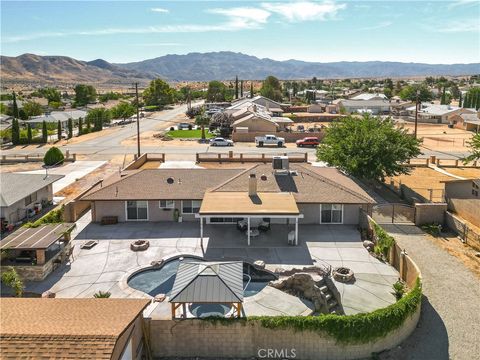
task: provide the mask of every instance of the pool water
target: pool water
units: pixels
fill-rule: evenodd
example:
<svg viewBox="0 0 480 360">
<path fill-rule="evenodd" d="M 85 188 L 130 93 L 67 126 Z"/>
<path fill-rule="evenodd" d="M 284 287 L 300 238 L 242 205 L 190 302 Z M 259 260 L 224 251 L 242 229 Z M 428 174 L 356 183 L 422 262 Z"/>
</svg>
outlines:
<svg viewBox="0 0 480 360">
<path fill-rule="evenodd" d="M 180 260 L 178 259 L 173 259 L 166 262 L 159 268 L 144 270 L 132 276 L 128 281 L 129 286 L 135 289 L 146 293 L 151 296 L 155 296 L 159 294 L 169 294 L 173 287 Z M 265 288 L 270 281 L 261 281 L 249 280 L 248 276 L 244 277 L 244 297 L 253 296 Z M 184 260 L 202 261 L 201 259 L 190 257 L 183 257 Z M 216 309 L 213 311 L 219 311 L 222 309 Z"/>
</svg>

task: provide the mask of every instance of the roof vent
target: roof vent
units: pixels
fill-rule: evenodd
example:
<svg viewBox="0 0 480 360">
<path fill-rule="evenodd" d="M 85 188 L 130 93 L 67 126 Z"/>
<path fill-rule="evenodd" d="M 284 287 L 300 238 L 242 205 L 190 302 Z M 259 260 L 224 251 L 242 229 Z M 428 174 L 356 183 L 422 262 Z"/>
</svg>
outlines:
<svg viewBox="0 0 480 360">
<path fill-rule="evenodd" d="M 289 160 L 287 156 L 273 156 L 272 165 L 274 170 L 288 170 L 289 168 Z"/>
<path fill-rule="evenodd" d="M 264 181 L 268 180 L 267 179 L 267 176 L 264 174 L 261 175 L 261 180 Z"/>
<path fill-rule="evenodd" d="M 170 177 L 168 178 L 167 179 L 167 183 L 169 184 L 173 184 L 175 182 L 174 178 Z"/>
</svg>

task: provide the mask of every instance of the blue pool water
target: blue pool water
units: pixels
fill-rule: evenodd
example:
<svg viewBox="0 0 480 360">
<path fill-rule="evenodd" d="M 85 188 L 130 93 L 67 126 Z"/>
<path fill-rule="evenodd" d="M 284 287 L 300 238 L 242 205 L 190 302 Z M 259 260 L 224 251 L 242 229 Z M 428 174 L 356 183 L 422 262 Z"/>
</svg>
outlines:
<svg viewBox="0 0 480 360">
<path fill-rule="evenodd" d="M 153 296 L 160 294 L 169 294 L 174 284 L 180 260 L 178 259 L 173 259 L 168 261 L 159 268 L 144 270 L 132 276 L 128 281 L 128 285 L 133 288 Z M 255 295 L 266 287 L 269 281 L 248 281 L 248 276 L 244 276 L 244 297 L 247 297 Z M 202 261 L 201 259 L 190 257 L 183 257 L 184 260 Z M 223 309 L 212 310 L 214 312 L 220 313 Z M 203 312 L 208 312 L 211 310 L 201 310 Z"/>
</svg>

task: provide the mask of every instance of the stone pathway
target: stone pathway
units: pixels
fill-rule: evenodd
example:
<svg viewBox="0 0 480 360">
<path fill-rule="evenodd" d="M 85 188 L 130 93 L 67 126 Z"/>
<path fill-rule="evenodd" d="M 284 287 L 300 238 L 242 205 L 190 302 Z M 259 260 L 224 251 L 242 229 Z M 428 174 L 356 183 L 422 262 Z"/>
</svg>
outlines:
<svg viewBox="0 0 480 360">
<path fill-rule="evenodd" d="M 399 347 L 381 355 L 381 359 L 406 359 L 431 360 L 453 359 L 458 360 L 479 358 L 480 350 L 480 280 L 458 260 L 436 245 L 418 228 L 412 225 L 382 225 L 397 241 L 401 248 L 404 248 L 421 269 L 423 280 L 423 293 L 422 312 L 419 325 L 410 338 Z"/>
</svg>

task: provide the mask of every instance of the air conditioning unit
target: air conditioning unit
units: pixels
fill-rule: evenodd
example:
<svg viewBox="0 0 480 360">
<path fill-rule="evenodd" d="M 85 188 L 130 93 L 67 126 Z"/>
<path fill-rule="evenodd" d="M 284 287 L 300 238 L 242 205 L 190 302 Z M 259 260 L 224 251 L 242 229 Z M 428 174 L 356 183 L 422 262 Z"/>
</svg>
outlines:
<svg viewBox="0 0 480 360">
<path fill-rule="evenodd" d="M 273 159 L 272 163 L 274 171 L 275 170 L 288 170 L 289 168 L 289 160 L 287 156 L 274 156 Z"/>
</svg>

